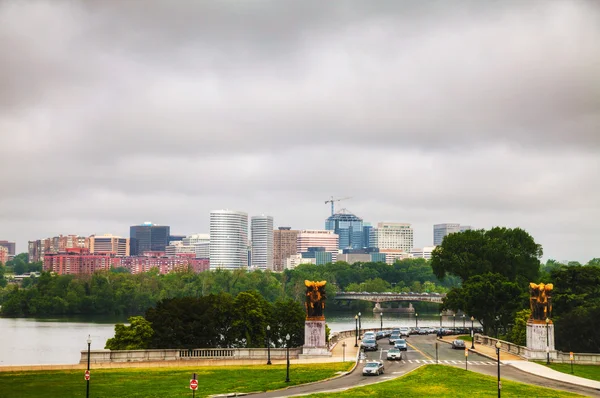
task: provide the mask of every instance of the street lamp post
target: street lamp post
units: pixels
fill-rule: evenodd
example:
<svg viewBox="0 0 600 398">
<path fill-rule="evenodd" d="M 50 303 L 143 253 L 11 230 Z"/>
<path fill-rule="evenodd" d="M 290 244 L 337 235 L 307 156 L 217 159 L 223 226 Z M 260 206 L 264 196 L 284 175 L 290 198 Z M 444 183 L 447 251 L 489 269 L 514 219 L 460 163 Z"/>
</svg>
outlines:
<svg viewBox="0 0 600 398">
<path fill-rule="evenodd" d="M 474 318 L 475 317 L 471 316 L 471 334 L 472 344 L 471 349 L 474 349 L 474 328 L 473 321 L 474 323 Z"/>
<path fill-rule="evenodd" d="M 546 343 L 547 362 L 547 366 L 548 365 L 550 364 L 549 345 L 549 327 L 550 319 L 548 318 L 547 317 L 545 321 L 546 323 L 546 332 L 547 337 L 546 341 L 547 345 Z"/>
<path fill-rule="evenodd" d="M 456 327 L 455 325 L 456 321 L 456 313 L 454 313 L 453 316 L 453 328 L 455 331 Z"/>
<path fill-rule="evenodd" d="M 359 335 L 358 339 L 361 340 L 361 335 L 362 333 L 361 328 L 362 330 L 361 323 L 361 312 L 358 312 L 358 322 L 359 324 L 358 329 L 359 327 L 358 331 L 358 335 Z"/>
<path fill-rule="evenodd" d="M 343 350 L 343 362 L 345 362 L 345 353 L 346 343 L 344 340 L 342 344 Z"/>
<path fill-rule="evenodd" d="M 384 330 L 383 329 L 383 312 L 381 312 L 380 315 L 380 331 Z"/>
<path fill-rule="evenodd" d="M 415 313 L 415 320 L 416 324 L 415 328 L 418 328 L 418 313 Z"/>
<path fill-rule="evenodd" d="M 497 362 L 497 371 L 498 391 L 498 398 L 502 397 L 501 396 L 501 390 L 500 371 L 500 352 L 501 344 L 498 340 L 496 344 Z"/>
<path fill-rule="evenodd" d="M 90 367 L 90 349 L 92 340 L 90 335 L 88 335 L 87 342 L 86 340 L 88 347 L 87 355 L 87 359 L 86 388 L 86 398 L 89 398 L 90 379 L 89 375 Z"/>
<path fill-rule="evenodd" d="M 358 347 L 357 340 L 358 342 L 358 315 L 355 315 L 355 347 Z"/>
<path fill-rule="evenodd" d="M 288 333 L 286 336 L 286 355 L 287 365 L 286 378 L 285 382 L 288 383 L 290 382 L 289 373 L 290 366 L 289 353 L 289 346 L 290 336 Z"/>
<path fill-rule="evenodd" d="M 440 312 L 440 330 L 442 327 L 442 320 L 443 314 L 444 313 Z"/>
<path fill-rule="evenodd" d="M 462 315 L 463 323 L 463 328 L 465 328 L 465 314 Z"/>
<path fill-rule="evenodd" d="M 271 365 L 272 364 L 270 356 L 270 325 L 267 325 L 266 329 L 267 331 L 267 346 L 268 358 L 267 365 Z"/>
</svg>

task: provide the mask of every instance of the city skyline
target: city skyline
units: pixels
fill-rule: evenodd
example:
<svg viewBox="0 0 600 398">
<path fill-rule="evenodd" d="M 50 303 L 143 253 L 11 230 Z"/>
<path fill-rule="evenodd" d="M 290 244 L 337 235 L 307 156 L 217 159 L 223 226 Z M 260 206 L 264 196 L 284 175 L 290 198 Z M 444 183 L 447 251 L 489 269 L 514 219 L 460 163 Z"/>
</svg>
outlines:
<svg viewBox="0 0 600 398">
<path fill-rule="evenodd" d="M 176 234 L 208 233 L 211 209 L 236 208 L 253 215 L 270 214 L 276 226 L 290 226 L 297 230 L 319 228 L 330 214 L 329 198 L 352 198 L 335 203 L 336 211 L 344 207 L 367 222 L 411 222 L 416 248 L 431 245 L 432 224 L 459 223 L 487 229 L 496 226 L 524 228 L 544 249 L 544 258 L 585 262 L 599 256 L 600 184 L 596 183 L 600 162 L 600 106 L 597 81 L 600 58 L 600 3 L 580 0 L 560 2 L 532 1 L 383 2 L 289 3 L 285 1 L 233 2 L 179 2 L 175 5 L 149 0 L 141 8 L 129 2 L 20 2 L 0 1 L 0 55 L 3 67 L 0 77 L 0 168 L 4 171 L 0 210 L 0 239 L 17 242 L 17 252 L 25 252 L 28 240 L 65 234 L 128 236 L 129 226 L 149 219 L 172 228 Z"/>
</svg>

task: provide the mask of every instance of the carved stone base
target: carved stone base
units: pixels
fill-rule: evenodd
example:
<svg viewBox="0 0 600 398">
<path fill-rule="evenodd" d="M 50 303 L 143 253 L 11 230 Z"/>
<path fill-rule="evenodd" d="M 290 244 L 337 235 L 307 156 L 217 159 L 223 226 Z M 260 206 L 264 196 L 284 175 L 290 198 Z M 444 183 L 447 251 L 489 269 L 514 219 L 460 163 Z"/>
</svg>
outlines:
<svg viewBox="0 0 600 398">
<path fill-rule="evenodd" d="M 326 344 L 325 321 L 323 320 L 305 320 L 305 343 L 302 349 L 302 354 L 300 354 L 300 358 L 311 358 L 316 357 L 331 356 Z"/>
<path fill-rule="evenodd" d="M 528 359 L 540 359 L 542 360 L 547 358 L 547 353 L 550 352 L 550 358 L 552 359 L 557 357 L 557 353 L 555 349 L 554 336 L 554 324 L 550 323 L 549 325 L 542 321 L 529 321 L 527 324 L 527 345 L 528 351 L 526 355 Z"/>
<path fill-rule="evenodd" d="M 326 346 L 325 320 L 305 320 L 305 339 L 304 348 L 322 348 Z"/>
</svg>

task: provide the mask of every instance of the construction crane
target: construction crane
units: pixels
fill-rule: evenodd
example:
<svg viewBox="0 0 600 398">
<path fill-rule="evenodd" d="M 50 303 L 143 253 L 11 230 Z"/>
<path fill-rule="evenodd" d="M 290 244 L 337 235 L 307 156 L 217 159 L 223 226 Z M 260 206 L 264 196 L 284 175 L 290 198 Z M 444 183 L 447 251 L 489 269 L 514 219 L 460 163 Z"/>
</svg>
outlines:
<svg viewBox="0 0 600 398">
<path fill-rule="evenodd" d="M 350 199 L 353 197 L 335 198 L 332 195 L 331 199 L 325 201 L 325 204 L 330 203 L 331 205 L 331 214 L 333 217 L 334 213 L 334 203 L 340 201 Z"/>
</svg>

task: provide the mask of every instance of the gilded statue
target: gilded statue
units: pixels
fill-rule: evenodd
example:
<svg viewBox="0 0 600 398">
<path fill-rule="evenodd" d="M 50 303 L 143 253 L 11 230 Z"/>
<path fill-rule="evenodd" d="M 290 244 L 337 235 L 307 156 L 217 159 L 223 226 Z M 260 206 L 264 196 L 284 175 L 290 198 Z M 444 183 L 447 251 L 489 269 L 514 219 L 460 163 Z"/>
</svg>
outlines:
<svg viewBox="0 0 600 398">
<path fill-rule="evenodd" d="M 306 293 L 306 298 L 305 305 L 307 317 L 306 318 L 310 320 L 324 320 L 324 313 L 326 294 L 325 289 L 326 281 L 311 281 L 305 280 L 305 284 L 307 288 Z"/>
<path fill-rule="evenodd" d="M 534 321 L 544 321 L 548 318 L 551 318 L 552 307 L 551 296 L 551 292 L 553 288 L 553 284 L 549 284 L 539 283 L 541 284 L 530 283 L 530 303 L 531 315 L 530 319 Z"/>
</svg>

